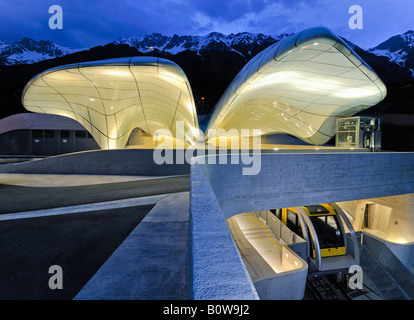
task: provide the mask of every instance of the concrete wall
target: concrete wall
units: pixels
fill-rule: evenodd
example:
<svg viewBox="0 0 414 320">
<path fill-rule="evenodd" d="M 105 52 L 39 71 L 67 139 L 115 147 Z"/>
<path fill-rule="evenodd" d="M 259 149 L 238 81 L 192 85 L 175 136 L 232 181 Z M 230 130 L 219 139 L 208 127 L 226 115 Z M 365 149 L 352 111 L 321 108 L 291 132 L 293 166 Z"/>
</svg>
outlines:
<svg viewBox="0 0 414 320">
<path fill-rule="evenodd" d="M 274 277 L 256 282 L 255 286 L 261 300 L 301 300 L 304 295 L 308 270 L 308 266 L 306 262 L 301 259 L 297 254 L 287 247 L 283 246 L 282 257 L 282 263 L 284 264 L 291 265 L 292 270 L 278 274 Z M 300 268 L 295 267 L 292 261 L 300 261 L 301 265 Z M 286 253 L 288 253 L 288 258 L 286 258 Z M 288 269 L 289 265 L 284 267 Z"/>
<path fill-rule="evenodd" d="M 229 156 L 226 164 L 215 165 L 209 164 L 203 164 L 203 169 L 217 198 L 219 204 L 226 219 L 236 214 L 245 212 L 279 208 L 372 198 L 414 193 L 414 153 L 320 153 L 300 154 L 262 154 L 260 172 L 256 175 L 242 175 L 242 169 L 246 166 L 239 161 L 240 165 L 232 164 Z"/>
<path fill-rule="evenodd" d="M 233 165 L 229 155 L 225 164 L 207 164 L 192 164 L 191 209 L 191 239 L 192 269 L 190 273 L 192 278 L 191 289 L 195 298 L 220 299 L 229 299 L 240 298 L 251 299 L 258 294 L 252 287 L 243 263 L 224 221 L 238 213 L 287 207 L 391 196 L 414 193 L 414 153 L 382 153 L 334 153 L 261 154 L 260 172 L 256 175 L 243 175 L 243 161 Z"/>
<path fill-rule="evenodd" d="M 368 233 L 368 235 L 374 238 L 376 238 L 387 246 L 392 252 L 401 262 L 405 267 L 409 269 L 414 271 L 414 243 L 400 244 L 387 241 L 373 234 Z"/>
<path fill-rule="evenodd" d="M 353 226 L 356 231 L 361 231 L 381 240 L 400 260 L 407 268 L 414 269 L 414 194 L 402 195 L 345 202 L 339 203 L 353 218 L 352 222 Z M 364 227 L 364 213 L 366 204 L 371 204 L 370 209 L 369 223 L 368 228 Z"/>
<path fill-rule="evenodd" d="M 47 174 L 81 174 L 104 175 L 133 175 L 154 176 L 177 175 L 190 174 L 190 164 L 166 164 L 158 165 L 153 161 L 153 149 L 120 149 L 118 150 L 99 150 L 80 152 L 41 159 L 21 163 L 4 165 L 0 166 L 0 173 L 24 173 Z"/>
<path fill-rule="evenodd" d="M 190 215 L 190 289 L 189 296 L 195 300 L 258 300 L 258 295 L 231 235 L 212 189 L 200 165 L 192 165 L 191 170 Z"/>
<path fill-rule="evenodd" d="M 352 204 L 344 203 L 343 205 L 349 208 L 349 212 L 353 217 L 355 230 L 362 230 L 363 228 L 365 206 L 367 203 L 371 204 L 370 211 L 369 228 L 380 232 L 383 238 L 387 241 L 404 244 L 414 242 L 414 194 L 405 194 L 407 195 L 402 195 L 379 198 L 374 198 L 355 201 L 354 210 L 352 210 Z"/>
</svg>

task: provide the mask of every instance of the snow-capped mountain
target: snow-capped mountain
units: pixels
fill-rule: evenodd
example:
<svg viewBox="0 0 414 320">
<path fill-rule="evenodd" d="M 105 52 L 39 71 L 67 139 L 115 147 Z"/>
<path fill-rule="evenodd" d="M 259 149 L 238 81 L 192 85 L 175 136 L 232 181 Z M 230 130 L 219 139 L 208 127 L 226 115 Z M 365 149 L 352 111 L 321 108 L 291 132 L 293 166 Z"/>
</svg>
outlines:
<svg viewBox="0 0 414 320">
<path fill-rule="evenodd" d="M 187 50 L 204 56 L 207 52 L 214 51 L 232 52 L 238 54 L 247 60 L 274 43 L 288 36 L 288 34 L 272 35 L 257 34 L 245 32 L 227 35 L 217 32 L 212 32 L 206 35 L 180 35 L 166 36 L 159 33 L 155 33 L 139 36 L 123 37 L 107 45 L 116 46 L 123 45 L 145 54 L 157 51 L 163 55 L 176 55 Z M 346 43 L 362 57 L 367 63 L 380 69 L 391 70 L 397 68 L 401 70 L 414 77 L 414 31 L 409 31 L 403 34 L 395 36 L 373 48 L 366 51 L 344 38 Z M 0 40 L 0 65 L 30 64 L 41 61 L 65 56 L 81 51 L 92 51 L 92 48 L 70 48 L 59 45 L 47 40 L 37 41 L 27 38 L 8 44 Z"/>
<path fill-rule="evenodd" d="M 289 35 L 285 34 L 274 36 L 244 32 L 236 34 L 225 35 L 217 32 L 213 32 L 203 36 L 193 35 L 194 36 L 182 35 L 165 36 L 159 33 L 154 33 L 140 36 L 124 37 L 111 43 L 115 45 L 128 45 L 135 48 L 143 53 L 149 53 L 154 50 L 174 55 L 187 50 L 199 53 L 204 50 L 216 50 L 233 51 L 243 55 L 254 55 L 268 46 L 282 39 Z M 8 44 L 0 40 L 0 65 L 30 64 L 44 60 L 60 57 L 80 51 L 89 50 L 89 48 L 72 48 L 64 47 L 47 40 L 36 41 L 28 38 Z"/>
<path fill-rule="evenodd" d="M 197 52 L 204 50 L 217 50 L 234 51 L 244 55 L 249 53 L 248 47 L 259 45 L 263 45 L 268 46 L 288 36 L 287 34 L 282 34 L 278 36 L 268 36 L 261 34 L 255 34 L 246 32 L 234 34 L 226 35 L 216 32 L 212 32 L 203 36 L 196 35 L 190 36 L 186 35 L 182 36 L 177 35 L 171 36 L 164 36 L 158 33 L 154 33 L 137 37 L 120 38 L 112 43 L 117 44 L 126 44 L 139 50 L 144 53 L 148 53 L 154 50 L 157 50 L 172 54 L 176 54 L 186 50 Z"/>
<path fill-rule="evenodd" d="M 403 34 L 394 36 L 383 42 L 377 46 L 368 50 L 370 52 L 378 56 L 383 56 L 387 57 L 390 61 L 396 63 L 402 67 L 409 68 L 414 76 L 414 31 L 410 30 Z"/>
<path fill-rule="evenodd" d="M 50 41 L 44 40 L 36 41 L 28 38 L 24 38 L 21 40 L 8 44 L 4 42 L 0 41 L 0 64 L 10 65 L 23 64 L 29 64 L 45 60 L 64 56 L 69 54 L 89 49 L 75 49 L 61 46 Z"/>
</svg>

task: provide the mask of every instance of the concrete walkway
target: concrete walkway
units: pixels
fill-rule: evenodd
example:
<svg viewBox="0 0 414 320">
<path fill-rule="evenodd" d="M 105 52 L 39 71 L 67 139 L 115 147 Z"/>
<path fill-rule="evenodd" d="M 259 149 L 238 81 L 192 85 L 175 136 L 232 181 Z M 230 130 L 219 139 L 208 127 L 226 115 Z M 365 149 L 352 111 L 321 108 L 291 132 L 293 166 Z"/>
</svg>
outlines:
<svg viewBox="0 0 414 320">
<path fill-rule="evenodd" d="M 168 196 L 159 201 L 155 206 L 83 288 L 76 296 L 74 300 L 137 300 L 180 300 L 187 299 L 187 271 L 188 249 L 189 215 L 189 191 Z"/>
<path fill-rule="evenodd" d="M 34 216 L 23 219 L 11 219 L 0 221 L 0 300 L 71 300 L 105 262 L 155 205 L 153 204 L 130 207 L 109 209 L 45 216 Z M 64 287 L 60 290 L 51 290 L 48 285 L 51 275 L 47 272 L 52 265 L 59 265 L 63 271 L 62 283 Z"/>
</svg>

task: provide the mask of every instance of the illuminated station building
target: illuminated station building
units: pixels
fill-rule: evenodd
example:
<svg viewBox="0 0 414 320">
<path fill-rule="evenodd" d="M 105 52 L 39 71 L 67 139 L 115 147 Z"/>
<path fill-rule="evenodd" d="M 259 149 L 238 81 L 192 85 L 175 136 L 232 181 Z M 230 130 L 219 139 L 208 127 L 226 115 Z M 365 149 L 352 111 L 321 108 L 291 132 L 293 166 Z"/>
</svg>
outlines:
<svg viewBox="0 0 414 320">
<path fill-rule="evenodd" d="M 379 103 L 385 98 L 387 91 L 384 84 L 375 72 L 338 37 L 325 28 L 312 28 L 293 35 L 272 45 L 250 60 L 234 79 L 215 106 L 208 120 L 205 132 L 200 131 L 194 100 L 189 81 L 178 65 L 165 59 L 150 57 L 132 57 L 71 64 L 47 70 L 31 79 L 24 90 L 22 101 L 28 111 L 71 118 L 84 127 L 95 140 L 100 149 L 121 149 L 139 145 L 154 148 L 155 135 L 158 130 L 173 133 L 172 139 L 184 138 L 180 145 L 189 146 L 201 141 L 210 142 L 222 137 L 226 138 L 247 128 L 250 135 L 259 128 L 262 141 L 270 145 L 274 134 L 286 134 L 301 140 L 313 149 L 321 148 L 337 134 L 337 121 L 354 115 Z M 290 207 L 271 207 L 246 205 L 246 211 L 222 209 L 223 216 L 238 248 L 239 260 L 243 262 L 259 297 L 263 299 L 299 299 L 303 297 L 306 278 L 309 272 L 335 270 L 365 263 L 368 255 L 360 245 L 359 235 L 371 236 L 386 255 L 395 257 L 398 267 L 413 271 L 414 217 L 413 197 L 409 194 L 365 198 L 358 198 L 320 203 L 297 203 Z M 367 154 L 373 156 L 382 154 L 344 148 L 340 149 L 348 155 Z M 210 166 L 205 170 L 214 191 L 214 168 Z M 222 181 L 235 179 L 230 170 L 220 174 Z M 271 192 L 258 183 L 244 188 L 259 188 L 262 195 Z M 332 146 L 324 154 L 337 153 Z M 284 171 L 285 167 L 275 167 L 273 172 Z M 192 297 L 209 297 L 196 293 Z M 306 150 L 304 146 L 297 146 L 297 150 Z M 384 263 L 380 257 L 376 257 L 378 263 Z M 183 134 L 179 137 L 175 134 L 180 130 Z"/>
</svg>

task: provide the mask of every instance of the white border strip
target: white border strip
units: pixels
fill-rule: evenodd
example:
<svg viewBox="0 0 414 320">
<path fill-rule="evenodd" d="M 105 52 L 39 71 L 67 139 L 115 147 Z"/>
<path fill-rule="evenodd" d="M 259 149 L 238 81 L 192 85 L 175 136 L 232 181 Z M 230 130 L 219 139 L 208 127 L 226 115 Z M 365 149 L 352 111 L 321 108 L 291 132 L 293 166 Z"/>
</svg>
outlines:
<svg viewBox="0 0 414 320">
<path fill-rule="evenodd" d="M 63 207 L 30 211 L 5 214 L 0 214 L 0 221 L 13 220 L 29 218 L 33 218 L 50 216 L 59 215 L 92 211 L 113 209 L 118 208 L 123 208 L 143 205 L 156 204 L 159 200 L 171 194 L 160 194 L 162 195 L 157 195 L 125 199 L 95 203 Z"/>
</svg>

